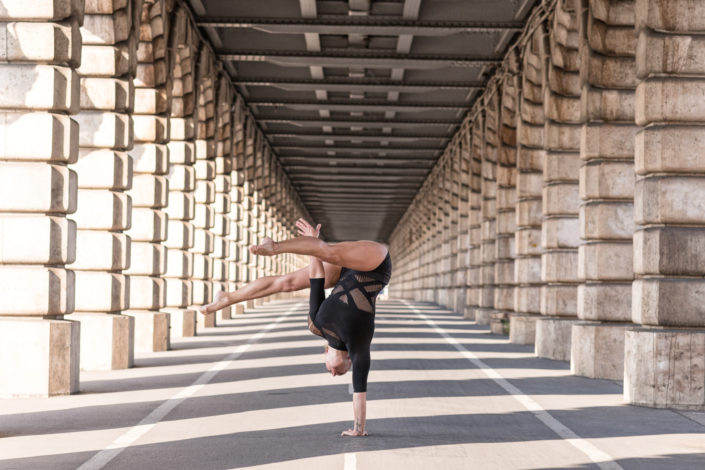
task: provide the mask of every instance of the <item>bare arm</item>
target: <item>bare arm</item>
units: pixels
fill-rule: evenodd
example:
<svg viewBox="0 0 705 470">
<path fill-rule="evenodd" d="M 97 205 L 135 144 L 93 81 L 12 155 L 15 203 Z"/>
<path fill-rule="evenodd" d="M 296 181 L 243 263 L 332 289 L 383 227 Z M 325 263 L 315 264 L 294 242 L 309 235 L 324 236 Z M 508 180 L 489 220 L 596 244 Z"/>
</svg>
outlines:
<svg viewBox="0 0 705 470">
<path fill-rule="evenodd" d="M 354 428 L 342 432 L 341 436 L 367 436 L 368 434 L 365 429 L 366 419 L 366 392 L 353 394 Z"/>
</svg>

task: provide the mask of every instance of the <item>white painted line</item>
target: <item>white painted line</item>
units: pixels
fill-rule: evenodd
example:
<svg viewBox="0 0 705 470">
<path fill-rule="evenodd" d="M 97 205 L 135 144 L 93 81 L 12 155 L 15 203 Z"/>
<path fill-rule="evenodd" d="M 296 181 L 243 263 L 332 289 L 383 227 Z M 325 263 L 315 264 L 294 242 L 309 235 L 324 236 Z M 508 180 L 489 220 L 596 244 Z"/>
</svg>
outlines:
<svg viewBox="0 0 705 470">
<path fill-rule="evenodd" d="M 356 470 L 356 454 L 354 453 L 348 453 L 344 454 L 344 470 Z"/>
<path fill-rule="evenodd" d="M 458 350 L 463 356 L 506 391 L 510 395 L 521 404 L 561 438 L 582 452 L 596 464 L 601 470 L 625 470 L 619 464 L 613 461 L 612 457 L 589 442 L 583 439 L 545 410 L 535 401 L 505 379 L 495 370 L 485 363 L 442 329 L 436 325 L 434 321 L 404 300 L 402 302 L 421 318 L 435 331 Z"/>
<path fill-rule="evenodd" d="M 290 310 L 249 338 L 246 343 L 238 346 L 222 360 L 216 363 L 199 377 L 190 385 L 186 387 L 162 403 L 136 425 L 118 437 L 114 441 L 83 464 L 76 470 L 100 470 L 124 450 L 149 431 L 176 407 L 199 390 L 213 379 L 218 373 L 226 368 L 235 360 L 250 348 L 252 344 L 262 338 L 266 333 L 299 308 L 302 304 L 298 303 Z"/>
</svg>

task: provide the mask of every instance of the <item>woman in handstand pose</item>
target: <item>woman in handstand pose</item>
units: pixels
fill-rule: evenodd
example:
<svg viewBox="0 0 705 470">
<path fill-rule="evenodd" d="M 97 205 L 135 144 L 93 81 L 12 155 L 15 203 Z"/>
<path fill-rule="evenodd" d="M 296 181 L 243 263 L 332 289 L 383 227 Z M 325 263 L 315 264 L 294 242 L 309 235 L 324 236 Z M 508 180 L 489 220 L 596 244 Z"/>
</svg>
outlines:
<svg viewBox="0 0 705 470">
<path fill-rule="evenodd" d="M 296 224 L 301 237 L 277 242 L 267 237 L 258 245 L 251 246 L 250 251 L 255 255 L 271 256 L 282 253 L 292 253 L 310 256 L 310 266 L 284 277 L 262 278 L 232 293 L 223 293 L 212 303 L 201 308 L 202 313 L 208 313 L 238 302 L 279 292 L 302 289 L 307 286 L 300 279 L 308 273 L 310 291 L 309 330 L 327 340 L 325 360 L 327 370 L 334 376 L 344 374 L 353 366 L 353 390 L 354 428 L 343 432 L 342 436 L 366 436 L 366 389 L 370 363 L 370 346 L 374 330 L 375 298 L 389 281 L 391 274 L 391 261 L 387 248 L 373 241 L 344 242 L 330 245 L 318 239 L 319 224 L 315 229 L 303 219 L 299 219 Z M 325 299 L 323 287 L 335 286 L 330 296 Z"/>
</svg>

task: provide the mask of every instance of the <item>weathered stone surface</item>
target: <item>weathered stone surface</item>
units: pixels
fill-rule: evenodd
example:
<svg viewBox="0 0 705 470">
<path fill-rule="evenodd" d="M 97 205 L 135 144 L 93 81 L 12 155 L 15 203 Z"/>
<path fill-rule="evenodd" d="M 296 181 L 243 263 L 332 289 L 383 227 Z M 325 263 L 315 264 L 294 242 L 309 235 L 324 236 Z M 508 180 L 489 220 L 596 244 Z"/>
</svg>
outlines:
<svg viewBox="0 0 705 470">
<path fill-rule="evenodd" d="M 50 316 L 67 314 L 74 310 L 75 275 L 73 271 L 58 267 L 0 266 L 0 283 L 7 292 L 32 292 L 32 296 L 7 296 L 0 305 L 0 315 L 25 316 Z"/>
<path fill-rule="evenodd" d="M 130 264 L 130 255 L 131 245 L 129 237 L 121 233 L 115 232 L 87 230 L 78 230 L 76 241 L 77 246 L 75 263 L 71 266 L 73 269 L 94 270 L 107 270 L 109 271 L 127 269 Z"/>
<path fill-rule="evenodd" d="M 75 163 L 78 156 L 78 124 L 67 115 L 39 112 L 29 112 L 25 113 L 4 111 L 0 113 L 0 157 L 4 160 L 31 160 L 52 162 Z M 33 139 L 27 139 L 26 135 L 33 135 Z"/>
<path fill-rule="evenodd" d="M 627 322 L 632 320 L 632 286 L 631 282 L 625 283 L 619 283 L 611 282 L 607 283 L 591 282 L 578 285 L 577 310 L 578 317 L 583 320 L 608 321 L 620 321 Z"/>
<path fill-rule="evenodd" d="M 637 174 L 644 175 L 650 173 L 686 173 L 695 172 L 700 173 L 705 172 L 705 163 L 698 152 L 693 150 L 703 148 L 705 144 L 705 127 L 669 124 L 668 126 L 649 126 L 640 130 L 636 135 L 635 162 L 635 167 Z"/>
<path fill-rule="evenodd" d="M 4 44 L 0 49 L 0 60 L 14 62 L 35 62 L 57 64 L 65 64 L 75 67 L 79 65 L 81 58 L 81 40 L 80 31 L 77 24 L 73 22 L 66 24 L 36 22 L 15 22 L 11 23 L 0 23 L 0 36 Z"/>
<path fill-rule="evenodd" d="M 0 64 L 0 80 L 9 92 L 0 94 L 0 108 L 17 110 L 22 109 L 33 111 L 41 110 L 66 112 L 73 115 L 78 111 L 80 97 L 78 76 L 74 70 L 66 67 L 36 64 Z"/>
<path fill-rule="evenodd" d="M 158 276 L 166 272 L 167 258 L 167 247 L 160 244 L 152 243 L 136 242 L 132 241 L 130 249 L 131 257 L 131 261 L 129 269 L 125 271 L 128 274 L 146 276 Z M 134 281 L 130 281 L 133 282 L 132 286 L 134 286 Z"/>
<path fill-rule="evenodd" d="M 577 213 L 580 202 L 579 193 L 579 186 L 576 181 L 575 183 L 552 183 L 545 186 L 543 190 L 542 207 L 543 216 L 548 216 L 573 215 Z"/>
<path fill-rule="evenodd" d="M 132 214 L 132 227 L 126 232 L 134 242 L 160 242 L 165 241 L 167 237 L 168 217 L 166 212 L 154 210 L 146 208 L 133 207 Z"/>
<path fill-rule="evenodd" d="M 640 0 L 635 3 L 635 19 L 637 31 L 648 27 L 655 30 L 664 30 L 676 32 L 701 32 L 705 31 L 705 20 L 699 10 L 700 5 L 690 0 Z"/>
<path fill-rule="evenodd" d="M 512 313 L 509 317 L 510 322 L 509 329 L 509 342 L 516 344 L 534 344 L 536 332 L 535 325 L 537 315 L 529 315 Z"/>
<path fill-rule="evenodd" d="M 635 149 L 634 138 L 640 128 L 631 124 L 599 123 L 587 123 L 582 127 L 581 138 L 580 153 L 583 160 L 602 158 L 622 158 L 629 159 L 634 158 Z"/>
<path fill-rule="evenodd" d="M 699 278 L 643 278 L 634 280 L 632 298 L 632 322 L 645 325 L 705 327 L 705 319 L 702 314 L 702 306 L 705 301 L 705 281 Z"/>
<path fill-rule="evenodd" d="M 624 344 L 625 332 L 629 325 L 579 322 L 572 325 L 571 340 L 571 370 L 572 374 L 593 378 L 616 380 L 623 380 L 624 374 Z"/>
<path fill-rule="evenodd" d="M 79 228 L 83 229 L 104 230 L 126 230 L 130 228 L 131 224 L 132 203 L 130 196 L 124 193 L 114 192 L 96 189 L 78 189 L 78 208 L 73 216 Z"/>
<path fill-rule="evenodd" d="M 166 306 L 166 289 L 165 280 L 157 277 L 139 276 L 133 274 L 130 279 L 129 305 L 131 309 L 144 310 L 155 310 Z"/>
<path fill-rule="evenodd" d="M 629 403 L 639 405 L 662 408 L 667 407 L 673 408 L 701 410 L 705 409 L 705 330 L 668 330 L 652 328 L 633 328 L 626 331 L 625 340 L 624 398 Z"/>
<path fill-rule="evenodd" d="M 579 221 L 577 217 L 554 217 L 545 219 L 542 225 L 541 236 L 541 246 L 545 249 L 568 248 L 576 248 L 580 245 L 579 228 Z"/>
<path fill-rule="evenodd" d="M 123 315 L 95 313 L 75 313 L 64 318 L 80 323 L 80 366 L 82 370 L 95 370 L 104 371 L 124 369 L 134 366 L 134 322 L 132 318 Z"/>
<path fill-rule="evenodd" d="M 633 122 L 635 115 L 635 91 L 631 89 L 602 89 L 585 86 L 582 91 L 581 108 L 581 118 L 586 121 L 598 121 L 602 120 L 616 122 Z"/>
<path fill-rule="evenodd" d="M 597 202 L 587 202 L 580 206 L 580 213 L 579 217 L 580 225 L 580 237 L 587 240 L 596 240 L 619 239 L 624 240 L 631 239 L 635 229 L 633 213 L 634 211 L 633 204 L 626 202 L 610 202 L 601 201 Z"/>
<path fill-rule="evenodd" d="M 129 188 L 132 184 L 132 160 L 126 152 L 114 151 L 106 149 L 82 149 L 79 153 L 79 159 L 72 168 L 80 175 L 79 183 L 79 187 L 83 189 L 93 188 L 100 189 L 112 189 L 119 190 Z"/>
<path fill-rule="evenodd" d="M 77 115 L 75 118 L 80 127 L 79 145 L 82 147 L 95 148 L 108 148 L 118 150 L 127 150 L 131 148 L 133 144 L 133 137 L 131 121 L 131 116 L 126 114 L 112 113 L 108 112 L 84 111 Z"/>
<path fill-rule="evenodd" d="M 75 172 L 62 165 L 53 165 L 38 163 L 10 162 L 0 162 L 0 212 L 40 212 L 56 214 L 72 213 L 76 211 L 77 191 L 77 177 Z"/>
<path fill-rule="evenodd" d="M 535 354 L 540 357 L 557 360 L 569 361 L 571 353 L 571 327 L 579 320 L 551 317 L 541 317 L 536 320 Z"/>
<path fill-rule="evenodd" d="M 579 255 L 578 265 L 579 277 L 583 280 L 602 280 L 629 281 L 633 279 L 633 253 L 632 244 L 628 242 L 604 242 L 587 243 L 580 246 L 578 251 Z"/>
<path fill-rule="evenodd" d="M 638 179 L 635 186 L 634 219 L 636 223 L 641 225 L 665 223 L 684 224 L 703 223 L 705 211 L 705 180 L 701 177 L 679 176 L 656 176 Z"/>
<path fill-rule="evenodd" d="M 540 300 L 540 311 L 542 315 L 577 316 L 577 286 L 569 284 L 546 284 L 541 287 Z"/>
<path fill-rule="evenodd" d="M 118 312 L 125 309 L 129 306 L 129 279 L 124 275 L 102 271 L 75 271 L 76 289 L 75 308 L 76 312 Z"/>
<path fill-rule="evenodd" d="M 701 79 L 674 77 L 650 77 L 640 82 L 636 90 L 636 123 L 643 126 L 648 124 L 668 121 L 685 122 L 700 122 L 705 121 L 705 104 L 701 98 L 705 92 L 705 80 Z"/>
<path fill-rule="evenodd" d="M 135 326 L 134 350 L 139 353 L 162 351 L 167 351 L 170 347 L 170 324 L 171 314 L 166 312 L 160 312 L 144 310 L 127 310 L 124 315 L 133 318 Z"/>
<path fill-rule="evenodd" d="M 634 166 L 632 162 L 601 161 L 597 160 L 584 165 L 580 169 L 580 196 L 582 200 L 591 199 L 633 199 L 635 179 Z"/>
<path fill-rule="evenodd" d="M 577 181 L 580 167 L 580 162 L 579 153 L 575 152 L 555 152 L 551 151 L 546 153 L 544 157 L 543 174 L 543 182 L 564 181 Z"/>
</svg>

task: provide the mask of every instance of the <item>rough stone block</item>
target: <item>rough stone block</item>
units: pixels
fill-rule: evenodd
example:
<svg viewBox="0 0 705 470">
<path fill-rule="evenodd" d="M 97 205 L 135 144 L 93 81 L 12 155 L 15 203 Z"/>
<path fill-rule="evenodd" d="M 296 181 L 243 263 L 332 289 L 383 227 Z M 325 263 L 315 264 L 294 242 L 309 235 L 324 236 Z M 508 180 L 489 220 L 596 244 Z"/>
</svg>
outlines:
<svg viewBox="0 0 705 470">
<path fill-rule="evenodd" d="M 641 225 L 667 223 L 702 224 L 705 220 L 705 178 L 697 176 L 658 176 L 638 179 L 635 186 L 634 217 L 635 222 Z"/>
<path fill-rule="evenodd" d="M 38 212 L 60 214 L 72 213 L 76 210 L 77 176 L 75 172 L 62 165 L 51 165 L 39 163 L 0 162 L 0 212 Z"/>
<path fill-rule="evenodd" d="M 525 147 L 521 147 L 517 148 L 517 169 L 519 170 L 519 174 L 526 173 L 541 174 L 543 166 L 543 159 L 545 154 L 545 150 L 541 148 L 538 149 Z"/>
<path fill-rule="evenodd" d="M 705 272 L 705 230 L 699 228 L 677 227 L 654 227 L 636 231 L 634 235 L 634 269 L 637 274 L 649 274 L 703 276 Z"/>
<path fill-rule="evenodd" d="M 516 259 L 514 264 L 515 268 L 515 282 L 523 284 L 541 282 L 541 259 L 537 257 L 529 257 L 525 258 L 521 257 Z"/>
<path fill-rule="evenodd" d="M 694 3 L 690 0 L 641 0 L 635 3 L 635 22 L 637 30 L 645 28 L 650 28 L 656 30 L 663 30 L 675 32 L 702 32 L 705 28 L 705 20 L 700 13 L 698 4 Z"/>
<path fill-rule="evenodd" d="M 633 254 L 632 243 L 627 242 L 599 242 L 583 244 L 579 249 L 578 269 L 580 279 L 595 280 L 604 280 L 631 281 L 633 278 Z"/>
<path fill-rule="evenodd" d="M 212 160 L 204 160 L 198 159 L 198 154 L 196 154 L 197 158 L 195 164 L 194 162 L 194 167 L 196 171 L 196 176 L 197 180 L 204 180 L 211 181 L 215 178 L 216 174 L 215 167 L 215 162 Z"/>
<path fill-rule="evenodd" d="M 168 217 L 166 212 L 145 208 L 133 208 L 132 213 L 132 226 L 127 233 L 134 242 L 158 242 L 165 241 L 167 237 L 167 231 Z"/>
<path fill-rule="evenodd" d="M 169 150 L 169 157 L 172 168 L 175 164 L 180 165 L 192 165 L 195 161 L 195 153 L 193 149 L 193 144 L 189 142 L 176 141 L 172 140 L 168 142 L 167 146 Z M 173 117 L 169 122 L 173 124 Z M 173 128 L 169 130 L 173 133 Z M 174 138 L 172 134 L 172 139 Z"/>
<path fill-rule="evenodd" d="M 495 258 L 499 260 L 502 259 L 512 259 L 516 256 L 515 247 L 515 235 L 513 234 L 508 236 L 501 236 L 497 238 L 495 246 L 496 250 L 495 254 Z M 459 264 L 462 265 L 468 265 L 464 261 Z"/>
<path fill-rule="evenodd" d="M 80 229 L 125 230 L 129 229 L 131 225 L 131 218 L 132 206 L 130 196 L 124 193 L 110 191 L 99 189 L 79 189 L 77 209 L 74 215 L 77 224 Z"/>
<path fill-rule="evenodd" d="M 107 112 L 89 111 L 84 111 L 74 117 L 80 126 L 79 143 L 81 147 L 108 148 L 119 150 L 127 150 L 131 148 L 133 144 L 132 121 L 130 115 Z"/>
<path fill-rule="evenodd" d="M 597 161 L 583 165 L 580 169 L 580 196 L 582 200 L 591 199 L 633 199 L 634 195 L 634 187 L 636 178 L 632 162 Z"/>
<path fill-rule="evenodd" d="M 638 174 L 642 175 L 650 173 L 700 173 L 705 172 L 705 163 L 697 150 L 705 147 L 705 126 L 667 125 L 669 126 L 650 126 L 641 130 L 636 134 L 635 163 L 635 169 Z"/>
<path fill-rule="evenodd" d="M 92 76 L 113 77 L 126 75 L 130 72 L 132 65 L 130 58 L 135 56 L 130 51 L 130 46 L 129 41 L 115 46 L 95 46 L 83 47 L 81 53 L 81 65 L 77 71 L 82 76 Z"/>
<path fill-rule="evenodd" d="M 619 324 L 608 324 L 580 322 L 572 325 L 571 340 L 571 373 L 576 375 L 599 379 L 622 380 L 624 376 L 624 344 L 625 332 L 629 325 Z"/>
<path fill-rule="evenodd" d="M 134 343 L 134 348 L 136 352 L 141 353 L 164 351 L 170 349 L 170 313 L 139 310 L 129 310 L 125 312 L 125 316 L 130 316 L 134 321 L 135 326 Z"/>
<path fill-rule="evenodd" d="M 62 320 L 3 318 L 0 321 L 0 383 L 0 397 L 19 397 L 23 396 L 40 397 L 71 394 L 77 392 L 79 383 L 80 323 Z"/>
<path fill-rule="evenodd" d="M 155 310 L 166 306 L 166 284 L 165 280 L 157 277 L 140 276 L 130 275 L 130 298 L 129 303 L 131 309 L 142 310 Z"/>
<path fill-rule="evenodd" d="M 518 227 L 539 226 L 541 223 L 543 217 L 542 210 L 542 199 L 534 199 L 530 200 L 519 200 L 516 207 L 516 215 L 517 219 L 516 223 Z"/>
<path fill-rule="evenodd" d="M 4 47 L 0 48 L 0 60 L 12 62 L 34 62 L 54 64 L 68 64 L 74 67 L 80 65 L 81 55 L 81 38 L 78 24 L 74 22 L 68 24 L 23 22 L 0 24 L 0 35 Z"/>
<path fill-rule="evenodd" d="M 54 217 L 39 215 L 0 215 L 0 264 L 71 264 L 76 258 L 76 225 L 74 221 L 61 217 Z"/>
<path fill-rule="evenodd" d="M 630 2 L 615 2 L 611 0 L 590 0 L 590 14 L 601 21 L 612 26 L 632 26 L 635 22 L 635 12 L 634 3 Z"/>
<path fill-rule="evenodd" d="M 78 133 L 79 129 L 77 123 L 68 116 L 43 112 L 0 112 L 0 157 L 4 160 L 30 160 L 69 163 L 75 163 L 78 156 Z M 27 139 L 27 135 L 32 135 L 32 139 Z"/>
<path fill-rule="evenodd" d="M 615 56 L 634 56 L 637 45 L 637 39 L 634 33 L 634 28 L 631 24 L 627 26 L 617 26 L 606 23 L 596 18 L 591 14 L 588 15 L 587 30 L 587 35 L 589 46 L 594 50 L 602 55 Z"/>
<path fill-rule="evenodd" d="M 620 239 L 624 240 L 631 239 L 635 229 L 633 214 L 633 204 L 626 202 L 611 202 L 600 201 L 584 203 L 580 208 L 579 217 L 580 222 L 581 238 L 588 240 Z"/>
<path fill-rule="evenodd" d="M 542 211 L 544 216 L 574 215 L 578 214 L 580 202 L 579 193 L 579 186 L 576 181 L 575 183 L 552 183 L 544 187 L 542 202 Z"/>
<path fill-rule="evenodd" d="M 194 268 L 193 273 L 193 278 L 198 279 L 206 280 L 212 278 L 212 273 L 213 259 L 209 256 L 204 255 L 199 253 L 193 253 L 193 264 Z"/>
<path fill-rule="evenodd" d="M 129 192 L 135 207 L 160 208 L 166 207 L 168 201 L 169 187 L 167 179 L 162 176 L 158 176 L 147 174 L 138 174 L 133 176 L 133 181 L 132 188 Z"/>
<path fill-rule="evenodd" d="M 580 147 L 580 137 L 582 126 L 579 124 L 572 124 L 560 123 L 553 121 L 546 121 L 545 128 L 545 145 L 547 149 L 559 151 L 573 151 L 578 152 Z"/>
<path fill-rule="evenodd" d="M 549 151 L 544 155 L 543 176 L 543 182 L 566 181 L 577 181 L 578 179 L 580 164 L 579 154 L 575 152 L 557 152 Z"/>
<path fill-rule="evenodd" d="M 133 115 L 134 127 L 134 135 L 135 141 L 142 142 L 162 142 L 167 140 L 169 135 L 167 119 L 161 116 L 143 115 Z"/>
<path fill-rule="evenodd" d="M 544 249 L 563 248 L 576 248 L 580 245 L 579 228 L 579 221 L 577 217 L 558 217 L 556 218 L 544 219 L 541 232 L 541 244 Z"/>
<path fill-rule="evenodd" d="M 190 280 L 186 280 L 170 278 L 165 278 L 166 288 L 166 305 L 172 307 L 184 307 L 192 304 L 192 283 Z"/>
<path fill-rule="evenodd" d="M 131 256 L 130 268 L 126 271 L 126 274 L 148 276 L 158 276 L 166 273 L 167 257 L 167 248 L 162 245 L 154 243 L 136 242 L 133 241 L 130 248 Z M 134 287 L 134 282 L 133 280 L 131 286 Z"/>
<path fill-rule="evenodd" d="M 571 356 L 571 330 L 572 326 L 578 320 L 552 317 L 543 317 L 536 320 L 535 354 L 540 357 L 557 360 L 569 361 Z"/>
<path fill-rule="evenodd" d="M 121 152 L 102 149 L 82 149 L 79 153 L 79 160 L 72 168 L 77 172 L 79 179 L 78 183 L 80 188 L 94 188 L 120 190 L 129 188 L 132 183 L 132 158 L 125 152 Z"/>
<path fill-rule="evenodd" d="M 129 304 L 129 279 L 125 276 L 121 274 L 105 272 L 79 271 L 75 271 L 76 286 L 75 303 L 75 312 L 118 312 L 127 308 Z"/>
<path fill-rule="evenodd" d="M 170 189 L 172 191 L 193 191 L 196 187 L 195 172 L 192 166 L 180 165 L 171 165 L 170 167 L 168 176 Z"/>
<path fill-rule="evenodd" d="M 581 110 L 581 116 L 583 121 L 618 121 L 632 123 L 635 117 L 635 90 L 630 90 L 602 89 L 585 86 L 582 91 Z"/>
<path fill-rule="evenodd" d="M 540 304 L 541 298 L 539 286 L 515 286 L 514 291 L 515 298 L 514 301 L 514 310 L 523 313 L 540 313 Z"/>
<path fill-rule="evenodd" d="M 196 335 L 196 317 L 197 313 L 195 310 L 181 309 L 176 309 L 168 308 L 161 311 L 168 313 L 170 317 L 170 338 L 190 337 Z"/>
<path fill-rule="evenodd" d="M 197 227 L 205 230 L 209 229 L 214 226 L 215 220 L 215 210 L 212 206 L 208 205 L 200 204 L 195 204 L 195 214 L 193 220 L 193 224 Z"/>
<path fill-rule="evenodd" d="M 543 124 L 535 125 L 530 124 L 520 120 L 517 129 L 517 140 L 528 147 L 543 148 L 544 142 L 544 128 Z"/>
<path fill-rule="evenodd" d="M 199 279 L 195 279 L 192 281 L 193 289 L 193 305 L 203 305 L 212 301 L 212 281 Z M 197 321 L 206 316 L 206 326 L 216 326 L 213 324 L 209 324 L 208 325 L 209 315 L 202 315 Z M 214 314 L 209 314 L 213 316 L 213 323 L 214 323 Z"/>
<path fill-rule="evenodd" d="M 588 123 L 583 126 L 581 134 L 581 159 L 585 160 L 602 158 L 620 158 L 629 159 L 634 158 L 635 150 L 635 136 L 640 127 L 632 124 L 609 123 L 611 124 L 599 123 Z"/>
<path fill-rule="evenodd" d="M 167 253 L 167 269 L 165 273 L 168 277 L 185 278 L 190 278 L 193 272 L 193 256 L 191 253 L 173 249 L 169 249 Z"/>
<path fill-rule="evenodd" d="M 78 230 L 76 240 L 76 262 L 70 267 L 73 269 L 88 270 L 110 270 L 108 271 L 127 269 L 130 265 L 130 261 L 131 245 L 129 237 L 121 233 L 104 231 Z"/>
<path fill-rule="evenodd" d="M 541 238 L 542 229 L 520 229 L 515 232 L 515 240 L 516 254 L 521 256 L 532 255 L 539 255 L 542 253 Z"/>
<path fill-rule="evenodd" d="M 647 325 L 687 327 L 705 327 L 705 319 L 702 314 L 702 306 L 705 301 L 705 280 L 698 278 L 649 278 L 645 279 L 636 279 L 633 284 L 632 299 L 632 322 Z"/>
<path fill-rule="evenodd" d="M 165 144 L 143 143 L 136 143 L 130 153 L 133 160 L 134 173 L 143 173 L 163 175 L 167 174 L 169 170 L 169 153 L 168 148 Z"/>
<path fill-rule="evenodd" d="M 494 308 L 505 311 L 512 311 L 514 304 L 514 290 L 513 286 L 496 286 L 494 290 Z"/>
<path fill-rule="evenodd" d="M 3 84 L 6 91 L 0 95 L 0 108 L 17 110 L 26 109 L 33 111 L 41 110 L 56 111 L 61 111 L 73 114 L 78 112 L 80 99 L 78 74 L 70 68 L 52 65 L 32 64 L 6 64 L 0 64 L 0 80 Z"/>
<path fill-rule="evenodd" d="M 625 331 L 624 380 L 624 398 L 628 403 L 659 408 L 669 408 L 705 410 L 705 330 L 668 330 L 653 328 L 632 328 Z"/>
<path fill-rule="evenodd" d="M 196 228 L 194 232 L 194 242 L 193 251 L 196 253 L 208 254 L 213 252 L 214 247 L 215 235 L 211 232 L 204 229 Z"/>
<path fill-rule="evenodd" d="M 534 344 L 535 340 L 535 326 L 537 315 L 529 315 L 513 313 L 509 317 L 509 341 L 514 344 Z"/>
<path fill-rule="evenodd" d="M 551 250 L 553 251 L 543 253 L 541 257 L 541 279 L 546 282 L 578 282 L 578 250 Z"/>
<path fill-rule="evenodd" d="M 589 83 L 594 86 L 607 89 L 631 89 L 635 88 L 637 84 L 636 69 L 636 63 L 633 57 L 623 57 L 607 56 L 598 54 L 588 48 L 583 48 L 581 54 L 580 77 L 584 83 Z"/>
<path fill-rule="evenodd" d="M 619 283 L 615 282 L 603 283 L 590 282 L 578 285 L 578 300 L 577 309 L 578 317 L 583 320 L 608 321 L 618 321 L 627 322 L 631 321 L 632 301 L 632 283 Z"/>
<path fill-rule="evenodd" d="M 561 122 L 570 123 L 581 123 L 581 101 L 579 96 L 567 96 L 553 93 L 547 88 L 545 92 L 544 109 L 545 107 L 546 118 Z"/>
<path fill-rule="evenodd" d="M 702 97 L 705 92 L 705 80 L 692 78 L 680 78 L 650 77 L 640 82 L 636 91 L 636 123 L 642 126 L 650 123 L 671 121 L 688 122 L 700 122 L 705 121 L 705 106 Z"/>
<path fill-rule="evenodd" d="M 577 316 L 577 286 L 573 285 L 557 284 L 548 284 L 541 287 L 540 311 L 544 315 L 573 316 Z"/>
<path fill-rule="evenodd" d="M 195 211 L 195 201 L 192 194 L 175 191 L 169 191 L 168 204 L 164 211 L 168 214 L 171 223 L 172 220 L 179 221 L 188 221 L 193 219 Z"/>
<path fill-rule="evenodd" d="M 134 89 L 131 80 L 126 80 L 113 78 L 91 77 L 81 77 L 80 82 L 80 102 L 81 110 L 96 110 L 122 112 L 129 112 L 132 105 L 132 97 L 134 93 Z"/>
<path fill-rule="evenodd" d="M 215 200 L 215 186 L 213 181 L 209 181 L 197 180 L 194 194 L 196 199 L 196 202 L 202 204 L 212 204 Z"/>
<path fill-rule="evenodd" d="M 74 272 L 63 268 L 41 267 L 32 267 L 0 266 L 0 283 L 7 292 L 32 292 L 32 296 L 8 296 L 0 305 L 0 313 L 5 315 L 42 316 L 62 315 L 74 311 L 74 301 L 75 279 Z"/>
</svg>

